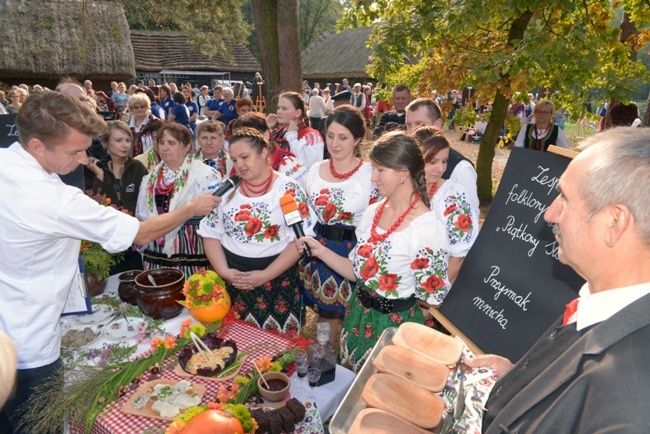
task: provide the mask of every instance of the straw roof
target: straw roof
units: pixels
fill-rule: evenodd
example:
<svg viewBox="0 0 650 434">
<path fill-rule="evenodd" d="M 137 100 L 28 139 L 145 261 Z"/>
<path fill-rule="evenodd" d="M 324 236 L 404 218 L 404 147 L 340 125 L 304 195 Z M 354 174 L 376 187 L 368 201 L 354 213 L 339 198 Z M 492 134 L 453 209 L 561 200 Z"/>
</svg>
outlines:
<svg viewBox="0 0 650 434">
<path fill-rule="evenodd" d="M 131 39 L 135 56 L 135 66 L 138 71 L 159 71 L 167 69 L 194 71 L 215 71 L 248 72 L 252 73 L 261 69 L 258 62 L 244 45 L 234 43 L 231 39 L 225 38 L 225 44 L 233 59 L 231 63 L 218 54 L 209 59 L 192 48 L 187 35 L 181 32 L 138 31 L 132 30 Z"/>
<path fill-rule="evenodd" d="M 10 0 L 5 2 L 0 2 L 0 26 L 2 37 L 0 48 L 0 78 L 27 78 L 49 80 L 56 80 L 63 75 L 68 75 L 78 78 L 125 80 L 135 77 L 134 58 L 129 37 L 129 30 L 123 7 L 118 2 L 85 2 L 74 0 Z"/>
<path fill-rule="evenodd" d="M 338 33 L 334 30 L 327 31 L 317 40 L 302 52 L 302 70 L 304 79 L 337 79 L 341 77 L 369 77 L 364 68 L 368 65 L 372 50 L 366 46 L 369 36 L 372 31 L 370 27 L 355 29 L 346 29 Z"/>
</svg>

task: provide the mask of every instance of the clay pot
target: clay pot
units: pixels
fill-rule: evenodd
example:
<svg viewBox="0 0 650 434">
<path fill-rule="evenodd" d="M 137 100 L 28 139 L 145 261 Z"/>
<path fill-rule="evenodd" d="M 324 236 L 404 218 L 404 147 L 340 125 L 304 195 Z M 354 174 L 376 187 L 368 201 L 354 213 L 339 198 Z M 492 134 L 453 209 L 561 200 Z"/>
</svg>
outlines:
<svg viewBox="0 0 650 434">
<path fill-rule="evenodd" d="M 159 268 L 140 273 L 135 279 L 137 290 L 137 304 L 142 313 L 153 318 L 160 319 L 167 319 L 175 317 L 179 315 L 183 308 L 177 301 L 183 301 L 185 298 L 183 292 L 183 286 L 185 278 L 184 274 L 181 270 L 172 268 Z M 155 282 L 155 286 L 149 279 L 150 275 Z"/>
<path fill-rule="evenodd" d="M 92 274 L 87 274 L 86 277 L 89 293 L 91 297 L 95 297 L 103 294 L 107 285 L 107 278 L 99 279 L 96 275 Z"/>
<path fill-rule="evenodd" d="M 262 377 L 258 377 L 258 389 L 261 395 L 270 402 L 277 402 L 283 399 L 288 394 L 290 386 L 290 378 L 285 374 L 281 372 L 267 372 L 262 374 L 265 380 L 273 386 L 272 382 L 281 381 L 286 386 L 278 390 L 268 390 L 262 381 Z"/>
<path fill-rule="evenodd" d="M 137 289 L 135 279 L 143 270 L 130 270 L 120 274 L 118 277 L 120 283 L 118 287 L 118 292 L 119 298 L 123 301 L 133 305 L 137 305 Z"/>
</svg>

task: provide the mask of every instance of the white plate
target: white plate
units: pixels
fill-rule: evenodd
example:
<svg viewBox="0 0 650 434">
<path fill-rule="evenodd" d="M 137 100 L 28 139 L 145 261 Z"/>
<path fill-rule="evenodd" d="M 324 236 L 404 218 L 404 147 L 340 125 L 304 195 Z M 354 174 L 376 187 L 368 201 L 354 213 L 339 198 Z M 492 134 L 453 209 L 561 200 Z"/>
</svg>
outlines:
<svg viewBox="0 0 650 434">
<path fill-rule="evenodd" d="M 60 325 L 61 333 L 63 334 L 68 330 L 71 328 L 71 322 L 65 319 L 60 319 L 59 323 Z"/>
<path fill-rule="evenodd" d="M 125 319 L 123 318 L 118 319 L 107 325 L 103 329 L 103 333 L 106 338 L 114 340 L 127 340 L 137 336 L 139 326 L 145 322 L 143 319 L 135 317 L 128 317 L 128 323 L 133 327 L 133 331 L 128 331 L 128 325 Z"/>
<path fill-rule="evenodd" d="M 79 348 L 88 346 L 96 342 L 100 339 L 102 335 L 102 331 L 95 326 L 89 325 L 84 326 L 80 326 L 74 327 L 68 330 L 62 334 L 62 346 L 70 348 Z M 84 330 L 86 328 L 91 329 L 94 337 L 90 340 L 80 345 L 66 345 L 63 340 L 68 333 L 75 332 L 79 332 Z"/>
<path fill-rule="evenodd" d="M 76 322 L 83 324 L 99 324 L 113 315 L 114 311 L 113 307 L 105 305 L 92 305 L 92 314 L 77 315 L 73 317 Z"/>
</svg>

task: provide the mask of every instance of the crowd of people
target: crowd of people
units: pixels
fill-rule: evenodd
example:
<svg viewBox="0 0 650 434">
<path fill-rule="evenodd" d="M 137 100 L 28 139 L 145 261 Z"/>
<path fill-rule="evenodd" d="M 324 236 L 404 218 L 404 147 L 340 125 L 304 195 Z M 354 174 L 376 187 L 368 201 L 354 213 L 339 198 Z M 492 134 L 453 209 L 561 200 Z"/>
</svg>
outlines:
<svg viewBox="0 0 650 434">
<path fill-rule="evenodd" d="M 0 422 L 15 425 L 21 420 L 20 408 L 44 377 L 58 375 L 60 342 L 59 317 L 76 268 L 80 239 L 97 242 L 111 252 L 128 250 L 142 261 L 143 269 L 174 266 L 189 276 L 198 271 L 213 268 L 226 282 L 236 313 L 259 327 L 293 335 L 301 334 L 306 308 L 314 309 L 320 320 L 330 323 L 332 344 L 339 350 L 339 362 L 358 373 L 383 330 L 408 321 L 430 324 L 429 308 L 443 304 L 478 233 L 477 175 L 472 162 L 451 147 L 443 132 L 443 115 L 436 98 L 414 98 L 407 85 L 392 88 L 391 109 L 382 114 L 371 133 L 368 110 L 371 90 L 357 83 L 332 96 L 317 87 L 305 89 L 311 100 L 296 92 L 281 93 L 276 113 L 262 114 L 235 97 L 232 89 L 217 84 L 210 99 L 205 89 L 170 84 L 126 87 L 123 83 L 112 83 L 110 93 L 95 92 L 90 82 L 63 81 L 55 91 L 35 92 L 21 101 L 21 91 L 11 95 L 20 141 L 0 152 L 0 185 L 5 192 L 0 209 L 0 224 L 11 237 L 0 243 L 0 252 L 9 261 L 0 273 L 0 330 L 12 339 L 18 354 L 18 390 L 3 410 Z M 547 213 L 547 220 L 559 227 L 560 258 L 586 277 L 593 291 L 643 284 L 630 303 L 649 292 L 647 276 L 618 273 L 636 261 L 648 265 L 647 196 L 629 205 L 624 195 L 604 204 L 579 178 L 606 154 L 613 160 L 624 153 L 616 135 L 606 133 L 562 175 L 560 195 Z M 561 146 L 561 132 L 552 121 L 553 103 L 542 99 L 531 111 L 533 122 L 522 128 L 523 147 L 545 151 L 551 138 Z M 557 426 L 540 416 L 524 422 L 501 415 L 524 384 L 505 377 L 506 398 L 495 398 L 488 414 L 491 429 L 501 422 Z M 105 194 L 126 213 L 98 205 L 79 190 L 62 184 L 59 178 L 81 165 L 85 166 L 90 192 Z M 297 239 L 285 217 L 281 200 L 288 195 L 295 200 L 306 236 Z M 629 277 L 614 284 L 601 280 L 607 246 L 621 256 L 615 275 Z M 646 168 L 629 167 L 630 186 L 647 181 L 647 150 L 637 164 Z M 238 177 L 239 184 L 219 198 L 211 194 L 227 177 Z M 482 360 L 504 374 L 514 365 L 494 356 Z M 106 123 L 96 111 L 106 108 L 130 115 Z M 538 354 L 542 368 L 567 348 L 545 354 L 546 347 Z M 648 138 L 627 134 L 630 142 L 639 143 Z M 590 178 L 603 181 L 601 165 Z M 616 155 L 606 150 L 605 142 L 617 147 Z M 51 288 L 49 297 L 41 297 L 43 287 Z M 576 342 L 582 334 L 574 333 L 567 342 Z M 625 169 L 612 165 L 610 174 Z M 25 272 L 24 263 L 38 264 Z M 531 382 L 537 374 L 521 375 Z M 643 154 L 638 145 L 631 153 Z"/>
</svg>

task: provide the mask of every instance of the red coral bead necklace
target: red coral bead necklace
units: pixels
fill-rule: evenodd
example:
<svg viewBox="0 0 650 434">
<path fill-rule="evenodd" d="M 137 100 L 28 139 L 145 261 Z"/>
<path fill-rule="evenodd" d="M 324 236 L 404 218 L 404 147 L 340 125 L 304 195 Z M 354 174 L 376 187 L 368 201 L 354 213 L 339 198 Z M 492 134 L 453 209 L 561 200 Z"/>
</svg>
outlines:
<svg viewBox="0 0 650 434">
<path fill-rule="evenodd" d="M 436 183 L 433 184 L 428 193 L 429 197 L 429 198 L 433 198 L 433 197 L 438 185 L 437 181 Z"/>
<path fill-rule="evenodd" d="M 273 171 L 269 169 L 270 175 L 266 180 L 259 184 L 254 184 L 244 180 L 243 179 L 241 183 L 243 192 L 249 197 L 254 196 L 261 196 L 266 194 L 270 190 L 273 178 Z"/>
<path fill-rule="evenodd" d="M 416 194 L 415 198 L 406 210 L 396 221 L 385 233 L 381 235 L 377 234 L 376 230 L 379 221 L 383 213 L 384 209 L 388 203 L 390 199 L 387 198 L 384 202 L 380 204 L 378 208 L 374 217 L 370 232 L 372 233 L 368 241 L 372 243 L 375 243 L 383 241 L 399 227 L 403 222 L 406 217 L 415 206 L 420 199 L 420 195 Z"/>
<path fill-rule="evenodd" d="M 358 158 L 359 162 L 358 165 L 350 171 L 346 173 L 340 174 L 335 170 L 332 159 L 330 159 L 329 162 L 330 173 L 336 178 L 339 179 L 346 179 L 350 177 L 359 170 L 363 163 L 363 160 L 359 159 Z"/>
</svg>

